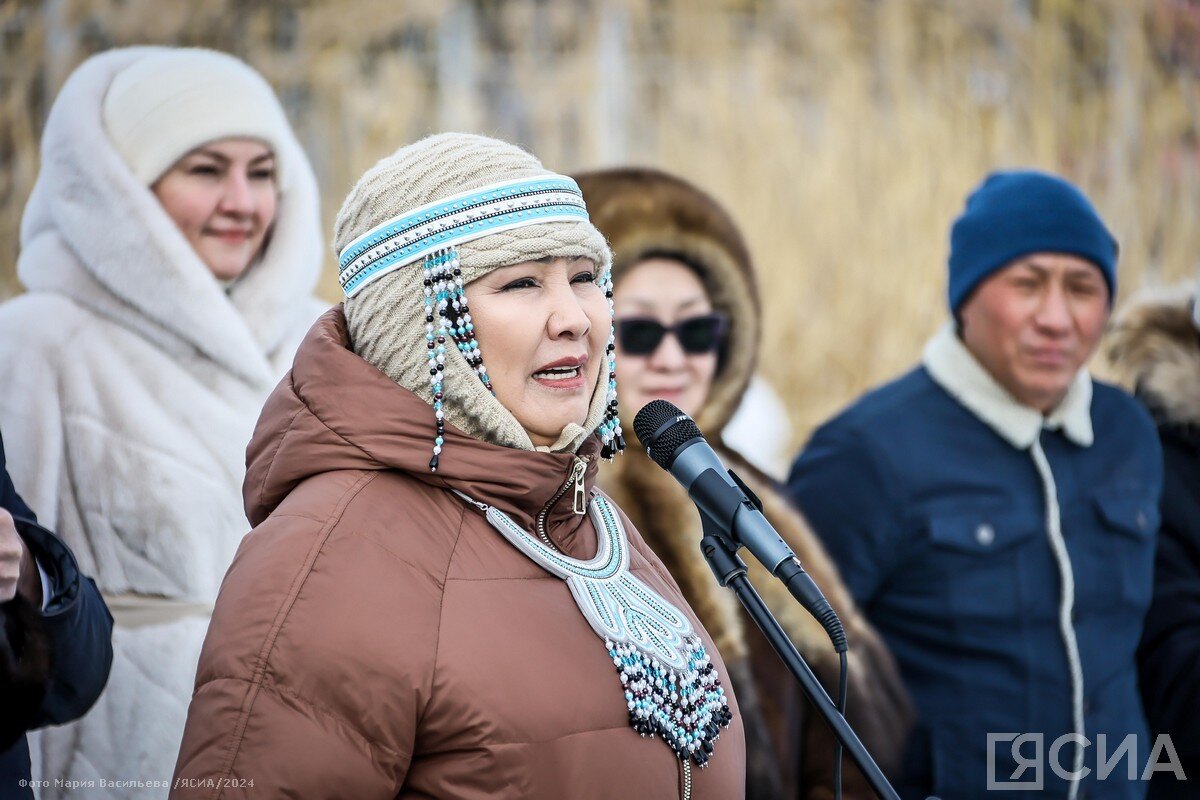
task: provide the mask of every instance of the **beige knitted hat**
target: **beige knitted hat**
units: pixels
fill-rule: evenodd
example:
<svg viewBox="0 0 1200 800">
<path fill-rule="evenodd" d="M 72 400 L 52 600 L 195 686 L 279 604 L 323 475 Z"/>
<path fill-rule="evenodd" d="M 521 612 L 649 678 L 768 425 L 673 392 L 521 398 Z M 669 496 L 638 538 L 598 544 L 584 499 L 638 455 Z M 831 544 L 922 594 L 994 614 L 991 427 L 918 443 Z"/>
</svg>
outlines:
<svg viewBox="0 0 1200 800">
<path fill-rule="evenodd" d="M 199 48 L 154 48 L 114 76 L 103 102 L 103 123 L 111 141 L 140 182 L 150 186 L 179 159 L 198 146 L 223 138 L 242 137 L 258 139 L 268 144 L 277 155 L 291 135 L 285 113 L 269 84 L 251 67 L 230 54 Z M 289 176 L 281 171 L 277 180 L 282 189 Z"/>
<path fill-rule="evenodd" d="M 347 293 L 344 308 L 354 351 L 402 386 L 434 404 L 427 359 L 422 256 L 387 240 L 410 219 L 433 219 L 442 212 L 456 212 L 473 190 L 483 190 L 492 201 L 491 189 L 543 180 L 573 187 L 575 183 L 545 169 L 537 158 L 512 144 L 476 135 L 444 132 L 402 148 L 376 164 L 361 177 L 344 202 L 335 222 L 334 247 L 342 264 L 342 281 Z M 517 221 L 489 228 L 486 235 L 473 234 L 455 245 L 465 285 L 496 268 L 547 257 L 591 258 L 607 274 L 612 257 L 603 237 L 587 218 L 581 197 L 568 220 L 564 215 L 540 222 L 537 209 L 512 211 L 509 204 L 501 209 Z M 451 345 L 445 354 L 443 411 L 448 422 L 472 436 L 504 446 L 534 450 L 530 437 L 510 412 L 487 390 L 463 354 Z M 584 425 L 569 424 L 549 451 L 573 451 L 606 420 L 610 379 L 607 358 Z M 355 255 L 368 267 L 355 277 Z M 460 229 L 486 224 L 482 221 L 461 224 Z M 367 252 L 374 245 L 380 252 Z"/>
</svg>

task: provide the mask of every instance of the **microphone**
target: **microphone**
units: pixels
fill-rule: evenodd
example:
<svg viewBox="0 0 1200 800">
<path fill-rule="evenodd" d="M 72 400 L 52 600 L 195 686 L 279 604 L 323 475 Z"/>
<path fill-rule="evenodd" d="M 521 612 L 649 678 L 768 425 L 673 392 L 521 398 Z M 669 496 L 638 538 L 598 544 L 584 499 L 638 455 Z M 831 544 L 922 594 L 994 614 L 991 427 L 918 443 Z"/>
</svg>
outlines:
<svg viewBox="0 0 1200 800">
<path fill-rule="evenodd" d="M 736 475 L 725 467 L 691 418 L 669 402 L 657 398 L 644 406 L 634 417 L 634 430 L 652 460 L 676 478 L 696 505 L 703 519 L 715 525 L 738 547 L 744 546 L 774 575 L 784 583 L 795 598 L 823 625 L 839 653 L 846 650 L 846 637 L 840 621 L 824 595 L 801 566 L 794 553 L 761 512 L 757 499 Z"/>
</svg>

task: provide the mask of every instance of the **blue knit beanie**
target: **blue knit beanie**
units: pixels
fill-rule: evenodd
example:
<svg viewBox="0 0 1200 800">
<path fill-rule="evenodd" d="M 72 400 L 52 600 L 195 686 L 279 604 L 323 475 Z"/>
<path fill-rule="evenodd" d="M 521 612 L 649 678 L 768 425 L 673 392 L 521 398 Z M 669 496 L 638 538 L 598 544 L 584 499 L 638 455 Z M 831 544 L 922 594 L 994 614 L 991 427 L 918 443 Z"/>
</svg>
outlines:
<svg viewBox="0 0 1200 800">
<path fill-rule="evenodd" d="M 968 198 L 965 209 L 951 229 L 948 296 L 951 311 L 955 312 L 977 286 L 987 277 L 1020 257 L 1039 252 L 1071 254 L 1089 260 L 1100 269 L 1108 286 L 1110 305 L 1116 292 L 1117 243 L 1092 204 L 1078 188 L 1059 177 L 1036 171 L 1005 171 L 991 173 Z"/>
</svg>

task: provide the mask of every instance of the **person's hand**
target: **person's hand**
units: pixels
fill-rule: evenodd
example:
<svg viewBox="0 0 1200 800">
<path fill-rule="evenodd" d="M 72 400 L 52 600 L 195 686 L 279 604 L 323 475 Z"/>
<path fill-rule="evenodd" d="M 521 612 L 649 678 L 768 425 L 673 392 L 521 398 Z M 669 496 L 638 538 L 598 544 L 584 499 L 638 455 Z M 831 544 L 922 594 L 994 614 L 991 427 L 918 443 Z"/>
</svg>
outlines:
<svg viewBox="0 0 1200 800">
<path fill-rule="evenodd" d="M 41 583 L 36 564 L 30 551 L 17 531 L 13 518 L 8 511 L 0 508 L 0 603 L 5 603 L 13 599 L 18 592 L 36 606 L 41 607 Z"/>
</svg>

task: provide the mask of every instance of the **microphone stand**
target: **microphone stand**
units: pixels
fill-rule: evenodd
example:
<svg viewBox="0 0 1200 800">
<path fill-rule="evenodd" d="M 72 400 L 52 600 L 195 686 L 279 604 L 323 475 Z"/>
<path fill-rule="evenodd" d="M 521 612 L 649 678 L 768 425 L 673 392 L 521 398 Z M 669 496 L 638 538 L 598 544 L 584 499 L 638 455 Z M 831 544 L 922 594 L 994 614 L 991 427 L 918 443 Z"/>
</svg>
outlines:
<svg viewBox="0 0 1200 800">
<path fill-rule="evenodd" d="M 732 527 L 714 519 L 702 509 L 701 515 L 704 534 L 700 549 L 721 586 L 732 588 L 738 599 L 795 678 L 808 698 L 821 714 L 859 768 L 880 800 L 899 800 L 899 796 L 783 630 L 748 579 L 746 564 L 736 552 L 741 545 L 727 534 Z M 731 521 L 737 509 L 733 507 L 729 512 L 727 521 Z"/>
</svg>

